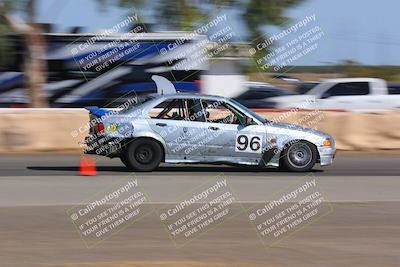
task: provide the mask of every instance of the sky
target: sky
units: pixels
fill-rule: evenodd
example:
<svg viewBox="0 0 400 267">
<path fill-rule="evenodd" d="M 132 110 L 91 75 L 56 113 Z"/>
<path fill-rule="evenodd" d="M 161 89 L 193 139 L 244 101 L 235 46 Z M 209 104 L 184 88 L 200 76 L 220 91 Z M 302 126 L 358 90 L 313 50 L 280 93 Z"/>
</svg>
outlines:
<svg viewBox="0 0 400 267">
<path fill-rule="evenodd" d="M 400 65 L 400 33 L 397 28 L 400 24 L 397 17 L 400 10 L 400 0 L 336 0 L 332 1 L 324 0 L 305 0 L 302 4 L 286 11 L 286 15 L 292 19 L 293 24 L 309 15 L 316 15 L 316 25 L 320 26 L 325 35 L 318 42 L 318 49 L 297 60 L 295 65 L 323 65 L 336 64 L 344 60 L 351 60 L 368 65 Z M 61 32 L 67 31 L 69 27 L 80 26 L 84 27 L 85 32 L 95 32 L 101 29 L 109 28 L 121 21 L 129 14 L 129 10 L 115 7 L 110 7 L 102 11 L 95 0 L 39 0 L 38 14 L 38 22 L 57 24 L 56 31 Z M 246 26 L 239 21 L 240 13 L 236 10 L 227 11 L 231 23 L 244 39 L 246 35 Z M 277 33 L 291 25 L 280 27 L 264 27 L 267 34 Z M 151 20 L 152 15 L 150 8 L 138 14 Z"/>
</svg>

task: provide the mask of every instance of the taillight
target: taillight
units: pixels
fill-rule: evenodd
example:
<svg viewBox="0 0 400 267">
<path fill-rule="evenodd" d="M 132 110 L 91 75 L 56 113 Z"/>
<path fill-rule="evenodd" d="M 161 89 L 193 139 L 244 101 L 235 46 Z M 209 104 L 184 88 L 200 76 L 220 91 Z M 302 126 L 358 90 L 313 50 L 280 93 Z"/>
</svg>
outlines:
<svg viewBox="0 0 400 267">
<path fill-rule="evenodd" d="M 104 129 L 104 124 L 102 123 L 98 123 L 96 126 L 96 132 L 99 133 L 104 133 L 105 127 Z"/>
</svg>

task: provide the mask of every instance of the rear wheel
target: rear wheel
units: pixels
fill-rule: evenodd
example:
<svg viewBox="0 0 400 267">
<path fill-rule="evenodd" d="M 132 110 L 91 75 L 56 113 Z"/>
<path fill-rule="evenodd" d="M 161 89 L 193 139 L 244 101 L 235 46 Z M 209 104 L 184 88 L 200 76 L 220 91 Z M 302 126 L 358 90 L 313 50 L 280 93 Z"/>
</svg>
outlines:
<svg viewBox="0 0 400 267">
<path fill-rule="evenodd" d="M 281 166 L 290 171 L 299 172 L 305 172 L 311 170 L 314 166 L 317 160 L 318 156 L 318 152 L 315 146 L 305 141 L 299 141 L 292 144 L 288 147 L 282 152 L 282 156 L 280 162 Z"/>
<path fill-rule="evenodd" d="M 145 138 L 147 139 L 139 139 L 134 141 L 128 145 L 123 156 L 121 156 L 121 161 L 130 169 L 137 171 L 147 172 L 152 171 L 158 167 L 163 157 L 163 149 L 159 143 L 151 139 Z"/>
<path fill-rule="evenodd" d="M 123 164 L 130 170 L 134 170 L 130 167 L 130 164 L 126 157 L 125 153 L 124 153 L 120 155 L 120 159 Z"/>
</svg>

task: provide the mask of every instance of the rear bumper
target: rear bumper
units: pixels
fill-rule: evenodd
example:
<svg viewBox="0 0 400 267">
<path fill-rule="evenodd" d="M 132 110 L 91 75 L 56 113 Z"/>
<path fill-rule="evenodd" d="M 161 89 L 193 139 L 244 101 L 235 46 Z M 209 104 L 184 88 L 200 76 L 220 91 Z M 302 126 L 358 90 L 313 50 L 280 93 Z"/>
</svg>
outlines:
<svg viewBox="0 0 400 267">
<path fill-rule="evenodd" d="M 86 154 L 103 155 L 101 156 L 114 157 L 119 156 L 123 148 L 123 142 L 119 139 L 114 138 L 110 139 L 108 139 L 105 141 L 99 141 L 99 139 L 94 138 L 91 136 L 87 136 L 84 143 L 85 143 L 87 147 L 84 152 Z"/>
<path fill-rule="evenodd" d="M 328 166 L 332 164 L 336 154 L 336 148 L 318 147 L 318 151 L 320 156 L 320 166 Z"/>
</svg>

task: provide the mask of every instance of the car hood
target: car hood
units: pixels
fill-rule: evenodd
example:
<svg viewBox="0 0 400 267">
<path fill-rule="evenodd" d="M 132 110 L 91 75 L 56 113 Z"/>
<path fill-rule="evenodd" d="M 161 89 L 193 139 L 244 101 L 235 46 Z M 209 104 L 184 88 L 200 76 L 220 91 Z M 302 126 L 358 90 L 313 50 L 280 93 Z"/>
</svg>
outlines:
<svg viewBox="0 0 400 267">
<path fill-rule="evenodd" d="M 268 99 L 271 101 L 273 101 L 279 103 L 299 103 L 308 102 L 312 103 L 315 102 L 316 98 L 314 95 L 287 95 L 289 96 L 272 97 Z"/>
<path fill-rule="evenodd" d="M 327 134 L 314 129 L 302 127 L 297 125 L 287 123 L 279 122 L 271 122 L 269 121 L 264 124 L 268 127 L 268 128 L 273 129 L 285 131 L 293 133 L 295 132 L 303 134 L 309 134 L 317 136 L 321 138 L 326 138 L 331 137 Z"/>
</svg>

